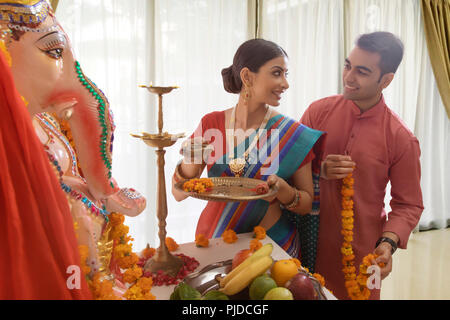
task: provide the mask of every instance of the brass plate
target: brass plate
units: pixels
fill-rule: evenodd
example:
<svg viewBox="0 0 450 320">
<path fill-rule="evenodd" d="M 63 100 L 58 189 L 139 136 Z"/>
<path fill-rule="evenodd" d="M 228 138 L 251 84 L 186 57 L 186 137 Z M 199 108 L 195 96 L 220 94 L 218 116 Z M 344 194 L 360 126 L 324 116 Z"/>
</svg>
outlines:
<svg viewBox="0 0 450 320">
<path fill-rule="evenodd" d="M 203 200 L 212 201 L 223 201 L 227 202 L 240 201 L 249 201 L 261 199 L 271 196 L 275 196 L 279 189 L 274 186 L 270 187 L 268 193 L 260 195 L 251 190 L 264 181 L 252 178 L 236 177 L 212 177 L 211 179 L 214 185 L 211 191 L 202 193 L 190 192 L 185 192 L 182 187 L 187 180 L 181 181 L 175 184 L 176 189 L 191 197 Z"/>
</svg>

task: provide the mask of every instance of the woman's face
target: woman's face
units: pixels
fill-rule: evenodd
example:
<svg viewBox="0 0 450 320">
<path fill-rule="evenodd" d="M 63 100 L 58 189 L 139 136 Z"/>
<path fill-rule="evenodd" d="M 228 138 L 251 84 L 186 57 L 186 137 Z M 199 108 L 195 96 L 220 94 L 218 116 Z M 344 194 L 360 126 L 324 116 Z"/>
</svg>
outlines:
<svg viewBox="0 0 450 320">
<path fill-rule="evenodd" d="M 287 57 L 281 56 L 268 61 L 261 67 L 257 73 L 252 73 L 253 82 L 251 88 L 251 98 L 257 102 L 267 104 L 273 106 L 278 106 L 280 103 L 282 93 L 290 86 L 287 80 L 287 76 L 288 68 L 287 69 L 288 62 Z"/>
</svg>

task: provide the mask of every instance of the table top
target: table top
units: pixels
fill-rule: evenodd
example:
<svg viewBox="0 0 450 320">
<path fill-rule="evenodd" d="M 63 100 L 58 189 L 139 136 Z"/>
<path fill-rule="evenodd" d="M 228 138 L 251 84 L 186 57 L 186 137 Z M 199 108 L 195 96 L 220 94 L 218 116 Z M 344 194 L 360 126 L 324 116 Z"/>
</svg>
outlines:
<svg viewBox="0 0 450 320">
<path fill-rule="evenodd" d="M 240 250 L 249 248 L 253 233 L 246 233 L 242 234 L 237 234 L 238 240 L 231 244 L 226 243 L 220 238 L 209 239 L 209 247 L 204 248 L 195 246 L 195 242 L 180 244 L 176 251 L 170 252 L 173 254 L 177 254 L 181 253 L 194 258 L 199 262 L 199 265 L 195 271 L 201 270 L 201 269 L 210 264 L 225 260 L 232 259 L 236 253 Z M 273 249 L 271 256 L 276 260 L 287 259 L 291 258 L 280 246 L 273 241 L 270 237 L 266 236 L 266 238 L 259 241 L 263 244 L 272 243 Z M 153 286 L 151 292 L 159 300 L 168 300 L 176 285 L 171 285 L 169 286 Z M 336 300 L 336 298 L 324 287 L 324 292 L 328 300 Z"/>
</svg>

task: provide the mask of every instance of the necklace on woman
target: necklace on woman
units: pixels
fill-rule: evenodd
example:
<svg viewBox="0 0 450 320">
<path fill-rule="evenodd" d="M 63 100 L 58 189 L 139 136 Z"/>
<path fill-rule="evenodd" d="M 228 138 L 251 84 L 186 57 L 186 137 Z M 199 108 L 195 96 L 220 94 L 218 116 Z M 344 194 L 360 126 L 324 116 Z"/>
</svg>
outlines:
<svg viewBox="0 0 450 320">
<path fill-rule="evenodd" d="M 239 177 L 243 175 L 247 162 L 248 157 L 250 152 L 255 146 L 259 139 L 262 129 L 264 129 L 267 123 L 270 118 L 271 113 L 271 109 L 266 105 L 267 110 L 264 118 L 254 137 L 252 142 L 244 153 L 242 157 L 234 156 L 235 124 L 236 110 L 237 106 L 233 108 L 232 113 L 230 117 L 230 123 L 229 125 L 231 133 L 229 136 L 227 133 L 227 138 L 228 144 L 231 148 L 229 155 L 229 165 L 230 171 L 236 176 L 234 177 Z"/>
</svg>

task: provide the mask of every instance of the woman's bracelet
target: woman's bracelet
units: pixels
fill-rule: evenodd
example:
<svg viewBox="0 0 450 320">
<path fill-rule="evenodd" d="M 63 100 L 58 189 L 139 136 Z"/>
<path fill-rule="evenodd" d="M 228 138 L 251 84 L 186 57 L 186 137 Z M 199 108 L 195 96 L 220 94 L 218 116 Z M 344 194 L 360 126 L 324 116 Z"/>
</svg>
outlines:
<svg viewBox="0 0 450 320">
<path fill-rule="evenodd" d="M 300 195 L 300 191 L 298 189 L 294 188 L 293 188 L 295 191 L 295 196 L 292 202 L 288 204 L 284 205 L 282 203 L 282 207 L 286 208 L 284 209 L 292 210 L 296 208 L 300 205 L 300 200 L 301 196 Z"/>
</svg>

